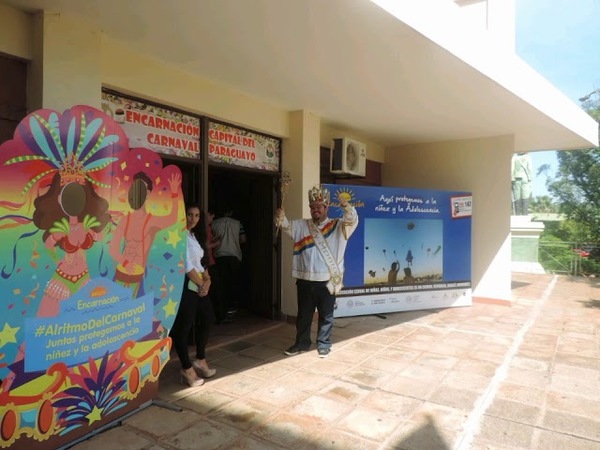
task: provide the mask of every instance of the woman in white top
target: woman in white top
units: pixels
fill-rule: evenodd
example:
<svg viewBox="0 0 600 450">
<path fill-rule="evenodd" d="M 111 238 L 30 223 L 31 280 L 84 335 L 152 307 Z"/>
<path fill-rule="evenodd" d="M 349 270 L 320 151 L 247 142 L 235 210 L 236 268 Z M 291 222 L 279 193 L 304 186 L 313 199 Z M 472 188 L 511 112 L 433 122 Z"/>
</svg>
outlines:
<svg viewBox="0 0 600 450">
<path fill-rule="evenodd" d="M 181 363 L 181 370 L 182 382 L 192 387 L 203 385 L 204 380 L 198 377 L 198 373 L 205 378 L 213 376 L 216 371 L 208 367 L 205 357 L 199 358 L 204 355 L 204 347 L 197 352 L 197 358 L 192 364 L 188 352 L 188 337 L 193 327 L 198 307 L 204 308 L 209 315 L 212 310 L 212 306 L 207 296 L 210 288 L 211 279 L 208 273 L 204 268 L 201 261 L 204 255 L 204 251 L 192 230 L 198 225 L 201 213 L 198 206 L 187 206 L 186 211 L 187 245 L 187 253 L 185 266 L 186 276 L 181 300 L 175 321 L 170 334 L 176 351 Z"/>
</svg>

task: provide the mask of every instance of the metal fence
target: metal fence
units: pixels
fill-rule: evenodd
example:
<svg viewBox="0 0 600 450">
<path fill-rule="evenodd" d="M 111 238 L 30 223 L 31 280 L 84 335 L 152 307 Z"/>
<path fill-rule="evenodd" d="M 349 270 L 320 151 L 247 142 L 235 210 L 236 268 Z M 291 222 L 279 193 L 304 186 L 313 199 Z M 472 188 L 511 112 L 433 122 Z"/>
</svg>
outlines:
<svg viewBox="0 0 600 450">
<path fill-rule="evenodd" d="M 547 241 L 540 240 L 538 247 L 538 261 L 547 273 L 566 274 L 576 276 L 583 276 L 596 275 L 600 274 L 600 262 L 598 258 L 600 255 L 600 247 L 596 244 L 581 243 L 575 242 Z"/>
</svg>

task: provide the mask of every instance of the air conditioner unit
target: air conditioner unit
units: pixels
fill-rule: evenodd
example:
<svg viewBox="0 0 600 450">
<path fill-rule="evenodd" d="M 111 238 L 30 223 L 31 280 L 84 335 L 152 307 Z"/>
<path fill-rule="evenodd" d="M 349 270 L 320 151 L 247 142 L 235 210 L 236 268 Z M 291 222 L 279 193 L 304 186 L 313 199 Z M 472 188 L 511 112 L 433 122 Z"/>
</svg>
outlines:
<svg viewBox="0 0 600 450">
<path fill-rule="evenodd" d="M 362 177 L 366 177 L 366 145 L 350 138 L 337 138 L 332 140 L 332 144 L 330 158 L 330 172 L 337 175 Z"/>
</svg>

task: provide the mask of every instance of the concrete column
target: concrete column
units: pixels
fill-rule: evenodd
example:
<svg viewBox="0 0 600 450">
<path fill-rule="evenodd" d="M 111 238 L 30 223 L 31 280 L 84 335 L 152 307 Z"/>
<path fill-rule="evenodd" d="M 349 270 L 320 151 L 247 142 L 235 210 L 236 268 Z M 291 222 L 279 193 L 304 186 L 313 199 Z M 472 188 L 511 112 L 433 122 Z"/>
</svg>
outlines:
<svg viewBox="0 0 600 450">
<path fill-rule="evenodd" d="M 289 171 L 293 181 L 285 198 L 284 208 L 289 219 L 308 218 L 309 214 L 307 195 L 308 190 L 315 184 L 320 183 L 320 118 L 312 113 L 303 110 L 290 112 L 290 129 L 289 138 L 284 141 L 282 154 L 283 170 Z M 297 309 L 295 281 L 291 276 L 292 250 L 293 241 L 286 236 L 282 236 L 282 300 L 281 309 L 283 314 L 296 317 Z"/>
<path fill-rule="evenodd" d="M 34 29 L 33 58 L 30 76 L 30 109 L 49 108 L 60 112 L 74 105 L 84 104 L 100 108 L 100 99 L 102 78 L 101 63 L 101 34 L 98 30 L 70 15 L 47 12 L 41 12 L 34 19 Z"/>
</svg>

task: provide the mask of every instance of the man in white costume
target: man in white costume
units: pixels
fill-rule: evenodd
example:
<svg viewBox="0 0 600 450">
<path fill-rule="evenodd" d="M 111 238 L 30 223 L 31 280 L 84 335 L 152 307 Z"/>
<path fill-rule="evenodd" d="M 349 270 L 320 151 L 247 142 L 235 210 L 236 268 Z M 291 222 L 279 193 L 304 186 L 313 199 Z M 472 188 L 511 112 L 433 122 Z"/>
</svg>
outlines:
<svg viewBox="0 0 600 450">
<path fill-rule="evenodd" d="M 330 203 L 330 192 L 319 184 L 308 191 L 311 219 L 287 220 L 283 209 L 277 209 L 275 215 L 275 224 L 293 239 L 294 247 L 292 266 L 292 276 L 296 278 L 298 310 L 296 322 L 296 336 L 295 343 L 285 351 L 285 355 L 292 356 L 309 350 L 311 343 L 311 324 L 316 307 L 319 314 L 317 340 L 318 357 L 327 357 L 331 350 L 331 337 L 334 321 L 335 295 L 341 290 L 344 270 L 344 254 L 348 240 L 358 226 L 358 215 L 355 208 L 350 205 L 343 194 L 338 197 L 339 204 L 343 210 L 343 217 L 339 219 L 329 219 L 327 214 Z"/>
</svg>

